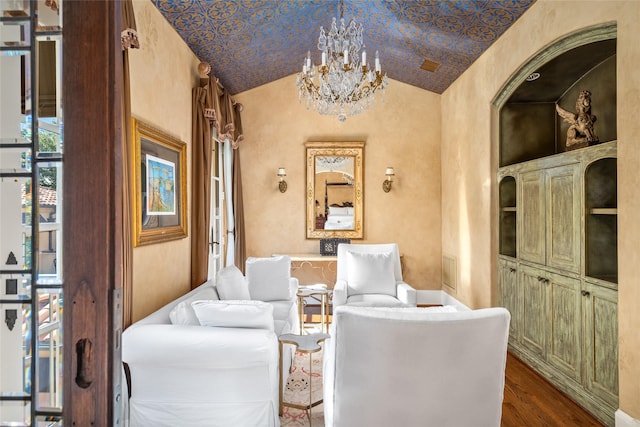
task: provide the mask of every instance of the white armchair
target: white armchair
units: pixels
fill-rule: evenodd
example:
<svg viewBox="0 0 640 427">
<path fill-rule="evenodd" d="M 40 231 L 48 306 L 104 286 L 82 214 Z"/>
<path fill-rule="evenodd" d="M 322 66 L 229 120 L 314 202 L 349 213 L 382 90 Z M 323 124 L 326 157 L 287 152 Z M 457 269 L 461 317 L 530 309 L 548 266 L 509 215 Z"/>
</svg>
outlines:
<svg viewBox="0 0 640 427">
<path fill-rule="evenodd" d="M 337 254 L 337 280 L 333 290 L 333 306 L 347 305 L 356 306 L 416 306 L 416 290 L 403 280 L 399 252 L 397 244 L 339 244 Z"/>
<path fill-rule="evenodd" d="M 510 312 L 503 308 L 494 308 L 444 313 L 441 307 L 434 309 L 422 308 L 354 307 L 342 306 L 335 309 L 331 330 L 331 338 L 325 342 L 323 375 L 324 419 L 325 427 L 343 427 L 358 426 L 379 427 L 396 426 L 453 427 L 500 426 L 505 377 Z"/>
</svg>

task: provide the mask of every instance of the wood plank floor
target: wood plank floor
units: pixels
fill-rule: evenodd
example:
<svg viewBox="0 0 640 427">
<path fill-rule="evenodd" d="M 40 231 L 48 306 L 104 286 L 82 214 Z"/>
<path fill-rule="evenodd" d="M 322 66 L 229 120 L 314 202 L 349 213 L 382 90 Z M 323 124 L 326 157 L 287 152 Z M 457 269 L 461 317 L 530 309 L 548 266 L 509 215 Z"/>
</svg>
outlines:
<svg viewBox="0 0 640 427">
<path fill-rule="evenodd" d="M 604 426 L 600 422 L 521 361 L 508 352 L 501 427 L 526 427 L 577 426 L 583 427 L 592 426 Z"/>
</svg>

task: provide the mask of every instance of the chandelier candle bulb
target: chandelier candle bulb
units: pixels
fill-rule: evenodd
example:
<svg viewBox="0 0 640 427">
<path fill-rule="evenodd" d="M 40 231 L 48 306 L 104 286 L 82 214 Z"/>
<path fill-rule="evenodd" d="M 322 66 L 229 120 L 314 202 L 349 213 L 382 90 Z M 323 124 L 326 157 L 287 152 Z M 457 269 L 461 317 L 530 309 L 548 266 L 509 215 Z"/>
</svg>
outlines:
<svg viewBox="0 0 640 427">
<path fill-rule="evenodd" d="M 378 54 L 376 53 L 375 71 L 367 65 L 367 56 L 364 50 L 363 27 L 352 19 L 347 24 L 343 17 L 343 1 L 340 1 L 340 17 L 339 21 L 334 17 L 328 30 L 321 26 L 317 47 L 321 54 L 321 66 L 315 67 L 311 63 L 309 51 L 304 61 L 302 71 L 298 74 L 296 82 L 300 101 L 305 103 L 308 109 L 312 107 L 322 115 L 336 115 L 338 120 L 343 122 L 349 116 L 358 114 L 375 104 L 375 94 L 383 91 L 388 85 L 387 75 L 382 71 Z"/>
</svg>

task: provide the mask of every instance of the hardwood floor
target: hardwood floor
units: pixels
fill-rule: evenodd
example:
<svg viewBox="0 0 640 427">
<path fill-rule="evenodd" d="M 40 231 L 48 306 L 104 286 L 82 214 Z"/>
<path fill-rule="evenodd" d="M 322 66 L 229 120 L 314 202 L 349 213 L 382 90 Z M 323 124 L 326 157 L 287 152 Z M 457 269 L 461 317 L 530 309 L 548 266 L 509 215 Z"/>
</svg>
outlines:
<svg viewBox="0 0 640 427">
<path fill-rule="evenodd" d="M 508 352 L 501 427 L 572 426 L 604 426 L 600 422 L 521 361 Z"/>
</svg>

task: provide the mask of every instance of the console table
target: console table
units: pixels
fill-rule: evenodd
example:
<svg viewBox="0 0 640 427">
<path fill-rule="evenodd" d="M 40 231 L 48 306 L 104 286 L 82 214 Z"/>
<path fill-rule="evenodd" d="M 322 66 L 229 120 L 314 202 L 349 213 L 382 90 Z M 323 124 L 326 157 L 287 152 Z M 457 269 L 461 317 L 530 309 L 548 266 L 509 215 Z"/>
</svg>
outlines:
<svg viewBox="0 0 640 427">
<path fill-rule="evenodd" d="M 273 254 L 273 256 L 286 255 L 291 258 L 291 273 L 292 277 L 297 277 L 301 285 L 309 285 L 321 283 L 327 285 L 327 289 L 332 289 L 336 281 L 337 263 L 337 256 L 325 256 L 315 253 L 299 253 L 297 254 Z"/>
</svg>

